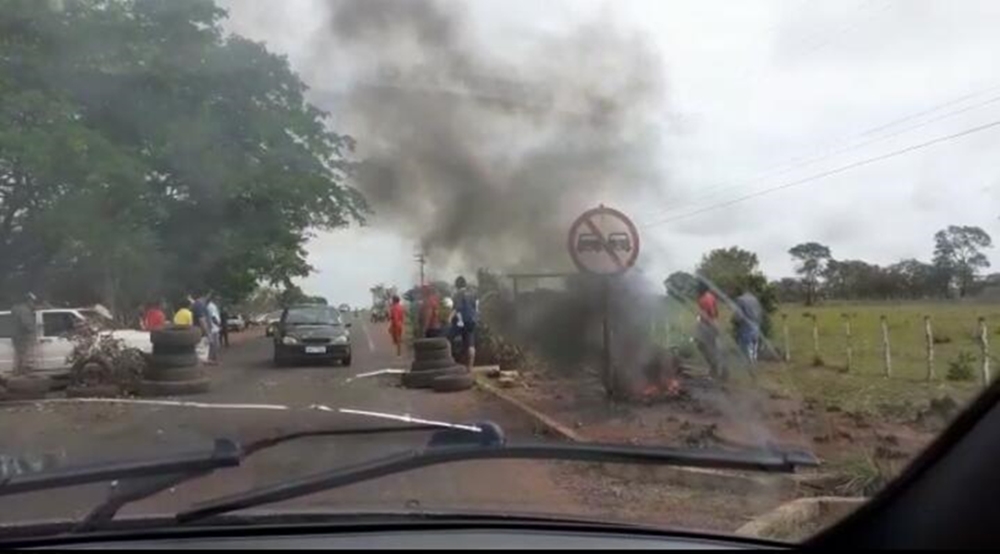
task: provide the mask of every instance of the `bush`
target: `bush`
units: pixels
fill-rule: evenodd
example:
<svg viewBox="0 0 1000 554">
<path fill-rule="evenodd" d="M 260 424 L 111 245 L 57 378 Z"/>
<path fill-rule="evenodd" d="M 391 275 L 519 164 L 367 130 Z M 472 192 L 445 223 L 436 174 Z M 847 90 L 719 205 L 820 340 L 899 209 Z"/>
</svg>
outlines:
<svg viewBox="0 0 1000 554">
<path fill-rule="evenodd" d="M 124 341 L 86 329 L 73 336 L 74 347 L 67 360 L 71 365 L 70 384 L 74 386 L 117 385 L 124 393 L 136 393 L 146 366 L 145 356 L 135 349 L 126 347 Z"/>
<path fill-rule="evenodd" d="M 684 360 L 690 360 L 696 357 L 696 349 L 694 345 L 689 342 L 685 342 L 675 347 L 675 352 L 678 357 Z"/>
<path fill-rule="evenodd" d="M 946 377 L 949 381 L 968 381 L 973 379 L 975 372 L 974 370 L 975 356 L 968 352 L 960 352 L 956 358 L 949 362 L 949 366 Z"/>
</svg>

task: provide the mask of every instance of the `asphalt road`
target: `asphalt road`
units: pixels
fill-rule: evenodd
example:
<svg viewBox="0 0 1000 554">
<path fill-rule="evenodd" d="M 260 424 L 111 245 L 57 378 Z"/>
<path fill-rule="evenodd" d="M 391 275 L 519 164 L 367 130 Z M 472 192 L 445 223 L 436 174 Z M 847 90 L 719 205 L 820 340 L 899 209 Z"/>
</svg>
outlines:
<svg viewBox="0 0 1000 554">
<path fill-rule="evenodd" d="M 209 448 L 214 438 L 225 437 L 246 441 L 296 430 L 384 425 L 389 422 L 301 409 L 282 411 L 98 404 L 41 404 L 0 408 L 0 454 L 56 464 L 144 458 Z M 385 327 L 354 320 L 353 334 L 354 362 L 351 367 L 319 366 L 273 367 L 270 339 L 241 337 L 240 344 L 223 351 L 223 364 L 208 369 L 213 385 L 211 392 L 184 399 L 208 403 L 280 404 L 300 409 L 314 404 L 395 413 L 453 422 L 496 421 L 512 439 L 532 438 L 532 425 L 523 415 L 478 391 L 444 394 L 399 388 L 398 377 L 375 377 L 348 381 L 355 375 L 381 369 L 407 367 L 408 360 L 395 357 Z M 476 461 L 424 469 L 268 506 L 272 509 L 363 511 L 469 510 L 517 513 L 587 513 L 587 507 L 559 483 L 561 474 L 555 464 L 533 461 Z M 242 466 L 201 477 L 126 508 L 126 514 L 174 513 L 199 501 L 382 456 L 424 444 L 427 434 L 412 433 L 372 436 L 302 439 L 254 455 Z M 0 522 L 81 516 L 107 493 L 106 484 L 6 497 L 4 502 L 17 501 L 18 510 L 0 510 Z"/>
</svg>

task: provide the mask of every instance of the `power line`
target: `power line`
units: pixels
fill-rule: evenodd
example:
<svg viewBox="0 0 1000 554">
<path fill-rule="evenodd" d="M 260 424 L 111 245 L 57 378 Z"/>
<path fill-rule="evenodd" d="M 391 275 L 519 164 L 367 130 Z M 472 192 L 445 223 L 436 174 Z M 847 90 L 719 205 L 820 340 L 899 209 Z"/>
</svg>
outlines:
<svg viewBox="0 0 1000 554">
<path fill-rule="evenodd" d="M 720 193 L 728 192 L 773 176 L 785 174 L 795 169 L 817 163 L 838 155 L 893 138 L 908 132 L 982 107 L 1000 101 L 1000 96 L 994 96 L 982 102 L 951 111 L 897 130 L 891 133 L 860 142 L 846 145 L 840 148 L 805 158 L 801 158 L 775 166 L 744 182 L 732 182 L 728 185 L 718 185 L 704 189 L 702 194 L 684 204 L 676 205 L 655 214 L 661 216 L 678 211 L 704 200 L 709 200 Z M 980 91 L 936 106 L 866 131 L 853 138 L 861 138 L 899 123 L 912 120 L 946 107 L 1000 88 L 999 84 Z"/>
<path fill-rule="evenodd" d="M 683 219 L 739 203 L 775 192 L 804 184 L 818 179 L 845 172 L 850 170 L 931 146 L 1000 126 L 1000 120 L 964 130 L 960 132 L 938 138 L 881 155 L 866 159 L 777 186 L 758 191 L 724 202 L 713 205 L 684 214 L 642 225 L 641 227 L 646 228 Z"/>
</svg>

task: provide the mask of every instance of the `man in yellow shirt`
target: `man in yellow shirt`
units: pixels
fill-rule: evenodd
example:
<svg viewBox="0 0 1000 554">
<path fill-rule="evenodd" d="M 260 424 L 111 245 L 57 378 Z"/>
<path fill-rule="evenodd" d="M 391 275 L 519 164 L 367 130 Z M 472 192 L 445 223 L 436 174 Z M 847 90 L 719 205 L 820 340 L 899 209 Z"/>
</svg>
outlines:
<svg viewBox="0 0 1000 554">
<path fill-rule="evenodd" d="M 188 302 L 184 301 L 174 315 L 173 324 L 176 326 L 192 327 L 193 323 L 193 314 L 189 307 Z"/>
</svg>

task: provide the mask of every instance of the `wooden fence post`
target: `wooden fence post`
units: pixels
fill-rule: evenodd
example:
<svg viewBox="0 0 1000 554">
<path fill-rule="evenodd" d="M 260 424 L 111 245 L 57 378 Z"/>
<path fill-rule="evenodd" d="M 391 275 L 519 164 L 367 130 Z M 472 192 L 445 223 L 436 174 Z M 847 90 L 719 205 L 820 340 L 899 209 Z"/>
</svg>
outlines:
<svg viewBox="0 0 1000 554">
<path fill-rule="evenodd" d="M 841 315 L 844 320 L 845 338 L 845 345 L 846 363 L 845 372 L 852 372 L 853 362 L 852 335 L 850 316 L 846 313 Z"/>
<path fill-rule="evenodd" d="M 929 382 L 935 378 L 934 366 L 934 348 L 933 333 L 931 319 L 929 315 L 924 316 L 926 347 L 927 375 L 926 377 Z"/>
<path fill-rule="evenodd" d="M 821 360 L 820 353 L 820 349 L 819 334 L 818 327 L 817 318 L 815 314 L 810 314 L 812 321 L 813 348 L 814 356 L 813 364 Z"/>
<path fill-rule="evenodd" d="M 791 362 L 790 344 L 789 335 L 789 330 L 787 322 L 787 314 L 782 313 L 783 336 L 784 342 L 784 361 L 787 363 Z"/>
<path fill-rule="evenodd" d="M 892 371 L 891 352 L 889 331 L 888 327 L 887 316 L 883 314 L 881 317 L 881 324 L 883 345 L 884 365 L 885 377 L 890 379 Z"/>
<path fill-rule="evenodd" d="M 982 364 L 982 379 L 984 386 L 988 385 L 990 381 L 990 369 L 989 364 L 990 360 L 987 325 L 984 317 L 980 317 L 979 322 L 980 340 Z"/>
</svg>

